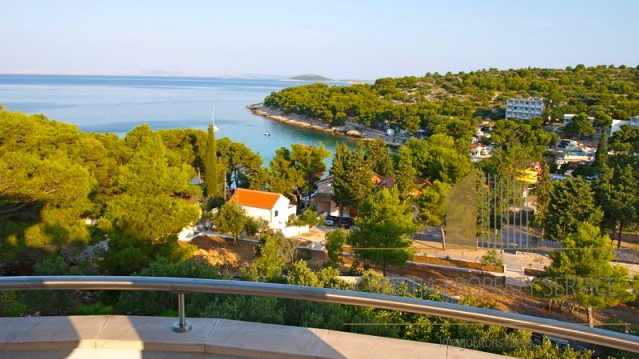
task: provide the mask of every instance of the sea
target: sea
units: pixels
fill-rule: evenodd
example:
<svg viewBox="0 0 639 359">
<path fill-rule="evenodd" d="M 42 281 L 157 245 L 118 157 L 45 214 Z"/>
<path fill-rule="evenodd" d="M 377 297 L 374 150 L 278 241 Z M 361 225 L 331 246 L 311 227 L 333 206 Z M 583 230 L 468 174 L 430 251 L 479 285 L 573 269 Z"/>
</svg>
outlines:
<svg viewBox="0 0 639 359">
<path fill-rule="evenodd" d="M 218 128 L 217 137 L 227 137 L 236 142 L 242 142 L 261 155 L 267 165 L 277 149 L 296 143 L 315 145 L 322 143 L 332 152 L 338 143 L 353 144 L 351 139 L 286 125 L 252 114 L 245 106 L 262 102 L 268 94 L 288 87 L 309 84 L 305 82 L 271 79 L 260 79 L 196 77 L 66 75 L 18 75 L 0 74 L 0 104 L 11 110 L 32 114 L 43 114 L 51 119 L 75 125 L 86 132 L 115 133 L 121 136 L 140 124 L 147 124 L 153 129 L 190 128 L 205 130 L 210 122 L 215 107 L 215 123 Z"/>
</svg>

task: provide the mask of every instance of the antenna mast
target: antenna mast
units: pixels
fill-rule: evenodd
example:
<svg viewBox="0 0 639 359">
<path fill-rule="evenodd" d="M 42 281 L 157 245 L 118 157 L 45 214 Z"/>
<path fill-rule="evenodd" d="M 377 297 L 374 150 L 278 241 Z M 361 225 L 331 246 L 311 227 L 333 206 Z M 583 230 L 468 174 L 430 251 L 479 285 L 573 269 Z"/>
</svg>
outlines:
<svg viewBox="0 0 639 359">
<path fill-rule="evenodd" d="M 212 108 L 211 124 L 213 125 L 213 131 L 215 132 L 220 129 L 219 128 L 215 126 L 215 105 L 213 105 Z"/>
</svg>

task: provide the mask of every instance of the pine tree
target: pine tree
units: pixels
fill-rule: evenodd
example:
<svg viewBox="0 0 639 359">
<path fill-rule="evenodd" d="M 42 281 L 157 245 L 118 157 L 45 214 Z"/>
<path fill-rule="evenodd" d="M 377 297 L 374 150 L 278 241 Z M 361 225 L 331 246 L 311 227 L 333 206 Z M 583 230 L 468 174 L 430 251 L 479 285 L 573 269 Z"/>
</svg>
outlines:
<svg viewBox="0 0 639 359">
<path fill-rule="evenodd" d="M 206 155 L 206 163 L 205 167 L 206 173 L 206 180 L 205 178 L 207 196 L 209 199 L 221 196 L 220 195 L 220 189 L 218 175 L 217 150 L 215 136 L 215 126 L 211 123 L 208 128 L 208 135 Z"/>
<path fill-rule="evenodd" d="M 601 167 L 608 165 L 608 141 L 606 132 L 604 132 L 598 144 L 597 151 L 596 151 L 594 164 L 596 169 L 599 171 L 603 168 Z"/>
<path fill-rule="evenodd" d="M 602 219 L 603 213 L 595 203 L 594 194 L 589 183 L 580 177 L 570 177 L 569 179 L 560 181 L 554 183 L 549 202 L 547 215 L 544 225 L 546 234 L 551 240 L 562 241 L 571 233 L 576 232 L 578 225 L 583 222 L 588 222 L 594 225 L 599 225 Z"/>
<path fill-rule="evenodd" d="M 283 244 L 286 240 L 281 234 L 270 231 L 265 231 L 260 235 L 258 244 L 255 249 L 256 253 L 256 257 L 247 271 L 244 275 L 254 281 L 264 280 L 269 281 L 281 281 L 283 271 L 287 264 L 287 251 Z"/>
<path fill-rule="evenodd" d="M 347 206 L 353 209 L 357 208 L 366 197 L 373 192 L 374 186 L 372 179 L 373 172 L 366 161 L 364 148 L 359 144 L 354 151 L 350 151 L 346 145 L 341 144 L 336 147 L 336 152 L 333 161 L 333 166 L 330 171 L 333 176 L 333 186 L 334 190 L 333 199 L 340 208 L 340 217 L 343 213 L 343 207 Z"/>
<path fill-rule="evenodd" d="M 446 212 L 448 193 L 453 186 L 448 183 L 437 180 L 435 180 L 431 186 L 425 187 L 421 196 L 416 199 L 420 214 L 421 220 L 423 223 L 429 226 L 442 227 L 446 217 Z"/>
<path fill-rule="evenodd" d="M 550 255 L 552 263 L 547 269 L 545 278 L 535 284 L 535 294 L 552 299 L 574 299 L 587 309 L 588 322 L 591 327 L 594 323 L 593 308 L 602 308 L 615 306 L 634 299 L 635 295 L 629 290 L 631 283 L 626 267 L 611 264 L 615 256 L 608 236 L 600 234 L 599 228 L 588 223 L 581 223 L 575 232 L 567 236 L 564 242 L 564 246 L 576 249 L 555 252 Z"/>
<path fill-rule="evenodd" d="M 602 228 L 606 229 L 612 232 L 617 231 L 618 248 L 620 246 L 624 227 L 630 224 L 635 223 L 639 220 L 639 190 L 636 185 L 636 175 L 631 165 L 621 167 L 616 167 L 612 169 L 604 165 L 595 186 L 597 204 L 602 210 L 604 214 L 602 224 Z"/>
<path fill-rule="evenodd" d="M 376 139 L 367 143 L 367 158 L 373 171 L 378 174 L 382 176 L 392 176 L 394 171 L 393 170 L 393 160 L 387 145 L 381 138 L 376 138 Z"/>
<path fill-rule="evenodd" d="M 361 205 L 360 212 L 356 222 L 357 227 L 347 239 L 353 248 L 380 248 L 375 250 L 356 250 L 356 257 L 381 265 L 384 277 L 388 265 L 404 265 L 410 256 L 409 248 L 411 244 L 410 235 L 414 233 L 417 229 L 413 218 L 411 206 L 400 200 L 398 190 L 394 188 L 389 190 L 385 189 L 366 198 Z"/>
<path fill-rule="evenodd" d="M 343 228 L 339 228 L 328 233 L 326 237 L 326 248 L 329 259 L 328 263 L 331 267 L 335 267 L 339 268 L 339 264 L 341 263 L 341 257 L 343 250 L 343 246 L 347 243 L 348 237 L 348 231 Z"/>
<path fill-rule="evenodd" d="M 616 205 L 614 200 L 615 190 L 613 183 L 614 170 L 606 165 L 602 165 L 598 170 L 599 172 L 597 180 L 593 187 L 595 191 L 595 198 L 597 206 L 603 211 L 603 218 L 600 227 L 604 230 L 614 233 L 616 227 L 617 221 L 614 214 L 617 212 Z"/>
<path fill-rule="evenodd" d="M 406 198 L 415 187 L 415 180 L 417 175 L 417 171 L 413 165 L 411 152 L 408 147 L 402 146 L 399 150 L 399 159 L 396 173 L 397 175 L 397 187 L 399 191 L 402 198 Z"/>
<path fill-rule="evenodd" d="M 332 163 L 332 167 L 329 173 L 333 176 L 333 180 L 332 184 L 334 188 L 333 199 L 339 207 L 339 212 L 340 218 L 343 214 L 344 206 L 348 204 L 348 178 L 349 166 L 350 150 L 345 144 L 338 144 L 336 147 Z"/>
<path fill-rule="evenodd" d="M 636 180 L 635 171 L 631 165 L 629 165 L 615 169 L 612 184 L 613 182 L 614 190 L 612 201 L 614 209 L 613 216 L 618 221 L 617 247 L 621 248 L 621 241 L 624 227 L 632 223 L 636 223 L 639 218 L 639 191 Z"/>
</svg>

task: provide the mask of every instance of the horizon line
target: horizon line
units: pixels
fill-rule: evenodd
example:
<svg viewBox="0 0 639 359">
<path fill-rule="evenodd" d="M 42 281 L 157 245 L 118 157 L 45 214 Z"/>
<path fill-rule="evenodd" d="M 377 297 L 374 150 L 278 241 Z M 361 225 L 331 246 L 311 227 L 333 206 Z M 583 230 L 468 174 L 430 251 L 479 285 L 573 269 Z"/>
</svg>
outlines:
<svg viewBox="0 0 639 359">
<path fill-rule="evenodd" d="M 64 70 L 60 71 L 48 70 L 36 70 L 0 69 L 0 75 L 59 75 L 80 76 L 84 75 L 105 76 L 128 76 L 161 77 L 196 77 L 219 78 L 254 78 L 277 79 L 289 79 L 293 77 L 307 74 L 318 75 L 316 72 L 310 72 L 294 75 L 249 73 L 245 74 L 216 74 L 198 73 L 182 71 L 148 70 L 92 70 L 84 71 Z M 420 74 L 406 74 L 399 76 L 391 76 L 387 75 L 365 78 L 319 75 L 324 77 L 331 78 L 332 82 L 353 81 L 370 81 L 382 78 L 397 78 L 414 76 L 419 77 L 423 76 L 428 73 L 444 75 L 447 73 L 457 74 L 484 71 L 495 69 L 499 71 L 503 71 L 527 69 L 537 69 L 564 70 L 569 67 L 573 68 L 579 65 L 583 65 L 587 68 L 595 68 L 601 66 L 613 66 L 617 68 L 624 66 L 627 68 L 639 68 L 639 62 L 635 65 L 625 64 L 599 64 L 587 66 L 582 63 L 567 65 L 563 67 L 540 67 L 536 66 L 516 67 L 500 67 L 494 66 L 455 71 L 451 70 L 431 71 L 426 70 Z"/>
<path fill-rule="evenodd" d="M 179 77 L 192 78 L 196 77 L 203 78 L 231 78 L 254 79 L 272 79 L 304 82 L 306 81 L 291 79 L 293 77 L 302 75 L 254 74 L 224 74 L 220 75 L 192 73 L 176 71 L 158 71 L 155 74 L 153 70 L 145 71 L 128 71 L 124 70 L 120 71 L 57 71 L 23 70 L 10 70 L 0 69 L 0 75 L 27 75 L 70 76 L 120 76 L 143 77 Z M 339 77 L 334 79 L 321 81 L 322 82 L 337 82 L 360 81 L 362 82 L 373 81 L 374 79 L 345 78 Z M 409 77 L 414 75 L 405 75 Z"/>
</svg>

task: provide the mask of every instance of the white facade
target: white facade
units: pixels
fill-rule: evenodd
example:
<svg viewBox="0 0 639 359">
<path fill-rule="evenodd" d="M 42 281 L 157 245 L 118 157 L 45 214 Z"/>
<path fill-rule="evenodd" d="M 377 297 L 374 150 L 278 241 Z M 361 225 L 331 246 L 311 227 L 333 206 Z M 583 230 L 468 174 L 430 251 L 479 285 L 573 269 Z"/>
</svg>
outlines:
<svg viewBox="0 0 639 359">
<path fill-rule="evenodd" d="M 537 117 L 541 117 L 545 107 L 543 98 L 534 98 L 515 98 L 507 100 L 506 115 L 506 119 L 519 119 L 528 120 Z"/>
<path fill-rule="evenodd" d="M 629 125 L 636 128 L 639 128 L 639 116 L 635 116 L 631 118 L 629 118 L 631 119 L 626 121 L 620 120 L 613 120 L 612 123 L 610 130 L 610 136 L 612 136 L 616 131 L 620 130 L 623 125 Z"/>
<path fill-rule="evenodd" d="M 248 216 L 255 218 L 261 218 L 265 220 L 269 223 L 269 227 L 273 229 L 282 229 L 286 228 L 286 224 L 290 215 L 296 215 L 296 208 L 294 205 L 290 205 L 290 200 L 281 194 L 274 206 L 270 209 L 254 207 L 240 204 L 240 205 L 246 212 Z"/>
</svg>

